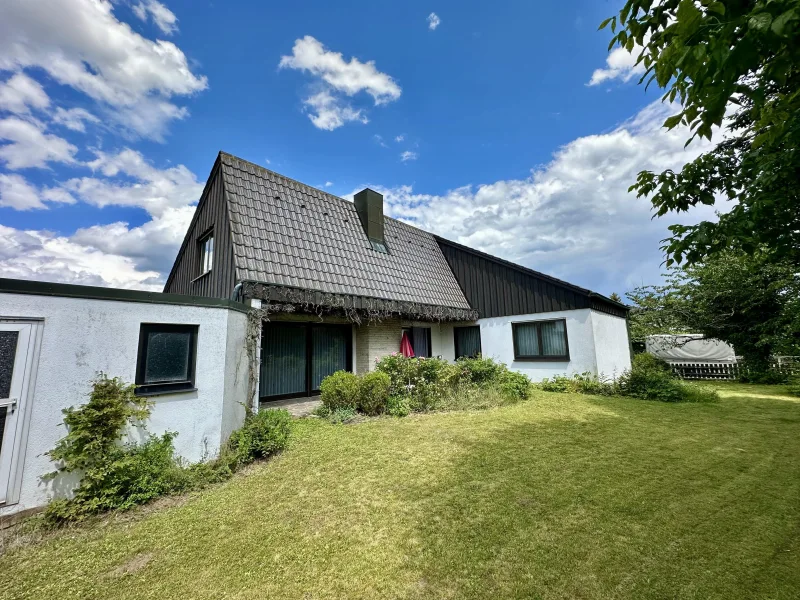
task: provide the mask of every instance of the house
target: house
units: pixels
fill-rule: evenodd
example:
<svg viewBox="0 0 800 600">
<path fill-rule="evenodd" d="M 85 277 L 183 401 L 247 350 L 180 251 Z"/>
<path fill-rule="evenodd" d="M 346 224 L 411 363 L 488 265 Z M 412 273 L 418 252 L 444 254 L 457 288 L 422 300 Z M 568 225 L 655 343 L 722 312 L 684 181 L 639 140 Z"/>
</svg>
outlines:
<svg viewBox="0 0 800 600">
<path fill-rule="evenodd" d="M 132 382 L 154 402 L 146 432 L 136 429 L 130 436 L 177 431 L 176 452 L 190 462 L 212 457 L 244 418 L 244 406 L 316 394 L 323 378 L 338 369 L 368 372 L 380 358 L 398 350 L 405 332 L 417 356 L 439 356 L 450 361 L 479 354 L 497 359 L 537 380 L 560 373 L 618 374 L 630 365 L 626 307 L 591 291 L 458 244 L 383 215 L 382 195 L 368 189 L 358 193 L 352 203 L 224 153 L 219 153 L 162 294 L 0 278 L 0 518 L 40 507 L 55 495 L 69 494 L 76 480 L 41 481 L 41 476 L 55 469 L 46 454 L 64 434 L 62 409 L 84 402 L 92 379 L 100 372 Z"/>
<path fill-rule="evenodd" d="M 442 238 L 384 215 L 382 195 L 366 188 L 350 202 L 225 153 L 219 154 L 164 289 L 167 293 L 235 299 L 260 307 L 264 317 L 260 348 L 258 396 L 262 402 L 316 394 L 324 377 L 340 368 L 362 373 L 374 368 L 375 360 L 398 350 L 403 331 L 408 333 L 417 356 L 440 356 L 448 360 L 478 354 L 493 357 L 537 380 L 564 372 L 617 374 L 631 365 L 625 306 L 604 296 Z"/>
</svg>

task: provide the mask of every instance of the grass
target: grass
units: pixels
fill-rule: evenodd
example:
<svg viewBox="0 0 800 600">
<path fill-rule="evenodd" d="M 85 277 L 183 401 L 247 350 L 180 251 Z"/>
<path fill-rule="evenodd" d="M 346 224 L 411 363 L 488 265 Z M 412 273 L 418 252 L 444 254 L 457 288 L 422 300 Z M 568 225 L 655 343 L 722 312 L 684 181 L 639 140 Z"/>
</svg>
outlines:
<svg viewBox="0 0 800 600">
<path fill-rule="evenodd" d="M 132 519 L 107 518 L 104 525 L 68 530 L 0 557 L 0 597 L 5 599 L 264 598 L 699 598 L 800 598 L 800 399 L 775 394 L 775 386 L 725 385 L 720 402 L 707 404 L 666 404 L 630 399 L 539 393 L 529 402 L 496 409 L 378 419 L 347 426 L 312 420 L 298 421 L 292 446 L 282 455 L 222 485 L 190 497 L 186 502 Z"/>
</svg>

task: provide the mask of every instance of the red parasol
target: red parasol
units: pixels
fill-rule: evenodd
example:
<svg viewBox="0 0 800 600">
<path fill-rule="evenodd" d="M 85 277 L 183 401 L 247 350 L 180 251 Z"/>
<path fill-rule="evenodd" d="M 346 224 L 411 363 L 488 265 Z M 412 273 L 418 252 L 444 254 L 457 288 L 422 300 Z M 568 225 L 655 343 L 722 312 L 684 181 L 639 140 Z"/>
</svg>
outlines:
<svg viewBox="0 0 800 600">
<path fill-rule="evenodd" d="M 414 357 L 415 355 L 407 332 L 403 332 L 400 345 L 400 351 L 403 356 L 408 357 Z"/>
</svg>

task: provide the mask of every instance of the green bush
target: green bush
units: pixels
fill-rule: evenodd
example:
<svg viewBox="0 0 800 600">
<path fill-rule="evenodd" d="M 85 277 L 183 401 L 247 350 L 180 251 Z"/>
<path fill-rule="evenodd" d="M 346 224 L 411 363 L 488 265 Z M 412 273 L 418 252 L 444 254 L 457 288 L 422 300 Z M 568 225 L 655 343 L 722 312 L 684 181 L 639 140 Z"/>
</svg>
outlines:
<svg viewBox="0 0 800 600">
<path fill-rule="evenodd" d="M 321 399 L 324 406 L 331 410 L 344 408 L 357 409 L 359 398 L 359 381 L 357 376 L 351 372 L 343 371 L 338 371 L 323 379 L 320 385 Z"/>
<path fill-rule="evenodd" d="M 599 378 L 588 372 L 580 374 L 575 374 L 571 377 L 564 375 L 546 378 L 536 386 L 545 391 L 565 393 L 576 393 L 592 395 L 612 395 L 618 391 L 615 384 L 602 378 Z"/>
<path fill-rule="evenodd" d="M 411 358 L 405 357 L 398 353 L 394 353 L 378 361 L 376 370 L 388 375 L 390 379 L 390 396 L 407 397 L 409 406 L 412 411 L 423 412 L 434 409 L 437 401 L 447 387 L 453 384 L 453 377 L 458 371 L 454 369 L 444 360 L 437 358 Z"/>
<path fill-rule="evenodd" d="M 750 371 L 745 368 L 741 369 L 738 379 L 740 383 L 747 383 L 765 385 L 777 385 L 786 383 L 790 380 L 788 374 L 775 370 L 770 370 L 763 372 Z"/>
<path fill-rule="evenodd" d="M 504 370 L 499 377 L 499 386 L 502 393 L 512 399 L 523 400 L 528 399 L 532 383 L 530 379 L 524 374 L 517 372 L 508 370 Z"/>
<path fill-rule="evenodd" d="M 291 418 L 287 410 L 281 409 L 279 410 L 263 410 L 256 413 L 248 411 L 244 424 L 241 428 L 233 432 L 229 438 L 228 445 L 233 454 L 238 465 L 248 464 L 258 459 L 265 458 L 284 449 L 287 445 L 291 430 Z"/>
<path fill-rule="evenodd" d="M 219 457 L 211 461 L 186 466 L 175 455 L 173 441 L 176 434 L 169 431 L 161 436 L 150 436 L 142 443 L 120 443 L 126 426 L 141 425 L 150 413 L 149 403 L 143 398 L 135 396 L 133 386 L 101 374 L 93 383 L 88 402 L 77 408 L 71 407 L 63 411 L 67 433 L 47 455 L 60 465 L 57 471 L 45 475 L 42 479 L 52 479 L 63 473 L 79 472 L 81 479 L 71 498 L 53 500 L 45 510 L 45 523 L 52 526 L 69 521 L 81 520 L 91 515 L 112 510 L 125 510 L 164 495 L 183 492 L 227 479 L 238 466 L 269 455 L 283 448 L 289 435 L 289 415 L 284 411 L 267 411 L 248 415 L 242 428 L 233 433 L 228 445 L 222 448 Z"/>
<path fill-rule="evenodd" d="M 463 374 L 464 378 L 473 383 L 479 384 L 498 383 L 503 375 L 508 371 L 504 364 L 496 362 L 490 358 L 459 358 L 456 362 L 456 366 L 460 368 Z"/>
<path fill-rule="evenodd" d="M 374 371 L 366 374 L 361 377 L 359 385 L 359 397 L 358 406 L 359 410 L 365 414 L 373 416 L 385 413 L 390 393 L 391 380 L 388 374 L 378 371 Z"/>
<path fill-rule="evenodd" d="M 715 400 L 719 396 L 714 390 L 679 380 L 672 372 L 667 363 L 647 353 L 634 356 L 631 368 L 623 373 L 617 382 L 620 394 L 648 400 L 655 400 L 665 402 L 695 402 Z"/>
<path fill-rule="evenodd" d="M 404 396 L 390 396 L 387 403 L 387 414 L 396 417 L 405 417 L 411 413 L 411 409 L 408 397 Z"/>
</svg>

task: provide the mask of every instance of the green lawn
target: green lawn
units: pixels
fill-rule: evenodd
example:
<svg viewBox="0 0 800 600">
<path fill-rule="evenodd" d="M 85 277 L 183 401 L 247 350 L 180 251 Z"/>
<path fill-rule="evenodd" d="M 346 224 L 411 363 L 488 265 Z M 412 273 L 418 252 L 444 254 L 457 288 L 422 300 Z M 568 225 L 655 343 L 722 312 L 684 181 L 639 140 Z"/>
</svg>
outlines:
<svg viewBox="0 0 800 600">
<path fill-rule="evenodd" d="M 319 420 L 299 421 L 293 445 L 281 456 L 179 505 L 132 519 L 111 519 L 109 524 L 65 532 L 0 557 L 0 597 L 45 599 L 214 598 L 711 598 L 800 598 L 800 399 L 774 395 L 782 389 L 725 384 L 717 404 L 671 405 L 630 399 L 541 394 L 529 402 L 500 409 L 373 420 L 352 426 L 335 426 Z"/>
</svg>

